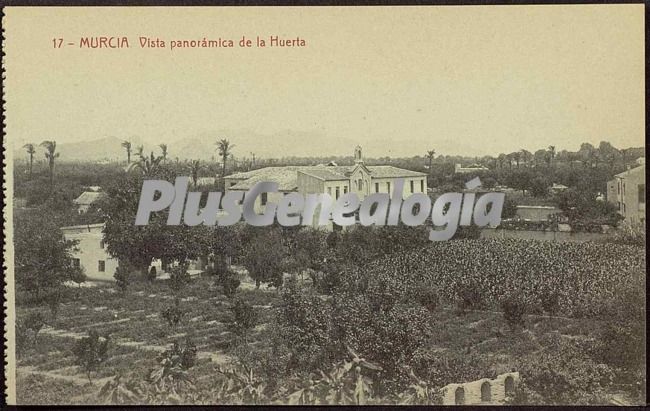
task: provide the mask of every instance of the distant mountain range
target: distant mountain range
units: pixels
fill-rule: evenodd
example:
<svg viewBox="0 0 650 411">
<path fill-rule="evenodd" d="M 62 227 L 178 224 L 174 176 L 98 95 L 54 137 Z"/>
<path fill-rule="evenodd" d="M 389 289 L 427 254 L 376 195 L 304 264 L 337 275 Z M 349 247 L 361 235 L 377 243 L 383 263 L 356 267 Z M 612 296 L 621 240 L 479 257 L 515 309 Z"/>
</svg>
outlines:
<svg viewBox="0 0 650 411">
<path fill-rule="evenodd" d="M 232 152 L 237 158 L 252 157 L 251 152 L 258 158 L 296 156 L 351 155 L 356 144 L 353 140 L 341 138 L 337 139 L 327 139 L 321 134 L 310 132 L 295 132 L 289 131 L 268 135 L 264 135 L 252 132 L 224 132 L 207 133 L 191 138 L 182 139 L 175 141 L 163 141 L 156 143 L 136 138 L 129 139 L 132 145 L 132 159 L 138 146 L 142 145 L 146 155 L 152 151 L 156 154 L 161 154 L 159 143 L 165 143 L 168 147 L 168 158 L 211 160 L 218 157 L 216 142 L 222 138 L 228 139 L 234 146 Z M 116 137 L 106 137 L 93 140 L 71 143 L 58 143 L 57 148 L 61 161 L 126 161 L 126 149 L 121 145 L 124 140 Z M 22 147 L 15 151 L 15 158 L 27 158 L 26 152 Z M 43 149 L 37 146 L 37 158 L 41 159 Z M 345 147 L 337 151 L 335 147 Z"/>
<path fill-rule="evenodd" d="M 206 132 L 193 137 L 167 141 L 154 142 L 135 137 L 129 139 L 132 145 L 132 160 L 138 146 L 143 145 L 145 154 L 152 152 L 161 154 L 160 143 L 168 144 L 168 158 L 211 160 L 218 158 L 216 143 L 219 139 L 226 138 L 234 145 L 232 152 L 237 159 L 255 157 L 259 159 L 263 158 L 304 157 L 324 157 L 351 156 L 358 142 L 355 138 L 341 137 L 328 137 L 318 132 L 298 132 L 289 130 L 267 135 L 245 130 L 234 131 L 222 130 L 214 132 Z M 424 156 L 429 149 L 435 149 L 437 154 L 472 158 L 481 156 L 470 144 L 463 144 L 452 139 L 438 139 L 434 141 L 416 141 L 405 138 L 397 138 L 390 140 L 378 139 L 363 147 L 364 157 L 369 158 Z M 126 150 L 121 146 L 123 139 L 111 136 L 87 141 L 68 143 L 58 143 L 57 148 L 61 161 L 126 161 Z M 16 159 L 27 159 L 27 154 L 23 148 L 17 148 L 14 155 Z M 630 149 L 630 157 L 644 155 L 644 147 Z M 43 149 L 38 146 L 36 159 L 43 159 Z M 391 150 L 387 147 L 398 147 Z M 495 157 L 499 153 L 491 153 Z"/>
</svg>

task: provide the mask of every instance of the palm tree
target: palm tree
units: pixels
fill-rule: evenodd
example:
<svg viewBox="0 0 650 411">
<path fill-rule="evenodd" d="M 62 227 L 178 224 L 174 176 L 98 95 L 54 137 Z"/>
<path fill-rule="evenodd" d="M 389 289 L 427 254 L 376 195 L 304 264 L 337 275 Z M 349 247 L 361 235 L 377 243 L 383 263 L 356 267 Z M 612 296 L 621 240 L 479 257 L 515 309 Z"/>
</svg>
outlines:
<svg viewBox="0 0 650 411">
<path fill-rule="evenodd" d="M 138 169 L 141 171 L 144 176 L 150 176 L 154 174 L 158 169 L 163 159 L 163 156 L 154 156 L 153 151 L 152 151 L 149 157 L 141 156 L 139 161 L 133 163 L 129 166 L 129 170 Z"/>
<path fill-rule="evenodd" d="M 201 164 L 200 160 L 194 160 L 190 163 L 189 168 L 190 172 L 194 185 L 195 189 L 197 187 L 198 181 L 198 175 L 200 171 L 203 167 Z"/>
<path fill-rule="evenodd" d="M 436 151 L 434 150 L 428 150 L 426 156 L 428 158 L 429 168 L 429 174 L 431 174 L 432 170 L 432 162 L 434 158 Z"/>
<path fill-rule="evenodd" d="M 131 159 L 131 149 L 132 145 L 131 142 L 124 140 L 121 144 L 121 146 L 125 148 L 127 153 L 127 164 L 130 164 L 131 162 L 130 157 Z"/>
<path fill-rule="evenodd" d="M 141 160 L 144 156 L 144 151 L 143 153 L 144 147 L 141 145 L 137 147 L 136 152 L 136 154 Z"/>
<path fill-rule="evenodd" d="M 218 155 L 222 158 L 222 179 L 225 179 L 226 168 L 226 164 L 228 157 L 232 155 L 231 150 L 235 147 L 226 139 L 222 139 L 216 142 Z"/>
<path fill-rule="evenodd" d="M 511 158 L 516 162 L 517 168 L 519 168 L 521 159 L 521 152 L 517 151 L 510 154 Z"/>
<path fill-rule="evenodd" d="M 53 189 L 54 179 L 54 173 L 55 159 L 59 157 L 60 153 L 56 153 L 56 141 L 44 141 L 39 145 L 46 148 L 45 156 L 48 161 L 50 178 L 50 188 Z"/>
<path fill-rule="evenodd" d="M 32 143 L 28 143 L 23 146 L 26 150 L 29 155 L 29 180 L 31 181 L 32 177 L 33 163 L 33 159 L 34 155 L 36 152 L 34 145 Z"/>
<path fill-rule="evenodd" d="M 159 147 L 161 148 L 162 152 L 162 158 L 164 162 L 167 158 L 168 148 L 167 144 L 160 144 Z"/>
<path fill-rule="evenodd" d="M 529 166 L 530 166 L 530 161 L 531 163 L 533 157 L 532 153 L 524 149 L 522 149 L 520 150 L 521 156 L 521 161 L 522 161 Z"/>
<path fill-rule="evenodd" d="M 556 154 L 556 147 L 552 145 L 550 145 L 549 147 L 548 145 L 549 161 L 549 166 L 551 166 Z"/>
<path fill-rule="evenodd" d="M 501 169 L 503 168 L 503 164 L 508 160 L 508 158 L 504 153 L 500 153 L 497 158 L 497 161 L 499 165 L 500 170 Z"/>
<path fill-rule="evenodd" d="M 629 158 L 630 149 L 622 149 L 620 150 L 621 154 L 621 157 L 623 165 L 623 168 L 625 168 L 627 164 L 627 162 Z"/>
</svg>

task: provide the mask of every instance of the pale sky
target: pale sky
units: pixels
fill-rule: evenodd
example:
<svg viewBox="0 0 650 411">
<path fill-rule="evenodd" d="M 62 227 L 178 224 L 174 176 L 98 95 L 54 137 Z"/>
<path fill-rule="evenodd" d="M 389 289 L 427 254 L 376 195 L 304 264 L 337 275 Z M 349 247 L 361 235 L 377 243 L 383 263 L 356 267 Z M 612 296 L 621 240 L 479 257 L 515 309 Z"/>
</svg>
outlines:
<svg viewBox="0 0 650 411">
<path fill-rule="evenodd" d="M 551 145 L 574 151 L 582 141 L 597 144 L 604 139 L 619 147 L 644 146 L 644 5 L 511 6 L 292 8 L 5 8 L 7 137 L 17 145 L 49 139 L 62 143 L 113 137 L 139 136 L 146 141 L 173 141 L 205 135 L 219 129 L 241 130 L 267 135 L 289 130 L 332 140 L 332 154 L 351 150 L 335 146 L 342 139 L 363 145 L 367 156 L 423 154 L 423 150 L 437 147 L 440 154 L 495 154 L 523 149 L 533 150 Z M 169 49 L 170 39 L 228 38 L 237 42 L 244 35 L 252 39 L 274 35 L 306 39 L 306 48 Z M 130 49 L 78 49 L 81 36 L 128 36 Z M 167 42 L 165 49 L 140 49 L 139 36 L 159 37 Z M 52 39 L 61 37 L 76 44 L 54 49 Z M 272 145 L 273 141 L 260 141 L 260 145 Z"/>
</svg>

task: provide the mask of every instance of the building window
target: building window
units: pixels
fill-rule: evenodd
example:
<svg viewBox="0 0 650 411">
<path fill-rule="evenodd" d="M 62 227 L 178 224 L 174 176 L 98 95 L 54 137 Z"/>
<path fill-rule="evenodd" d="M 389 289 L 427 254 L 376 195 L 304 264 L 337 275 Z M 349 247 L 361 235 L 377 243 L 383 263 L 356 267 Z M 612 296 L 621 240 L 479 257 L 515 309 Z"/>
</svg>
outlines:
<svg viewBox="0 0 650 411">
<path fill-rule="evenodd" d="M 343 186 L 343 193 L 346 194 L 347 194 L 348 190 L 348 187 L 347 186 Z"/>
<path fill-rule="evenodd" d="M 262 194 L 261 192 L 261 205 L 266 205 L 267 203 L 268 198 L 268 194 L 267 192 L 263 192 Z"/>
<path fill-rule="evenodd" d="M 625 182 L 623 182 L 622 189 L 622 193 L 624 197 L 625 194 Z"/>
<path fill-rule="evenodd" d="M 623 213 L 626 213 L 626 204 L 624 203 L 622 203 L 623 211 Z"/>
<path fill-rule="evenodd" d="M 645 202 L 645 184 L 639 184 L 638 187 L 638 202 L 644 204 Z"/>
<path fill-rule="evenodd" d="M 331 197 L 332 192 L 332 188 L 330 187 L 328 187 L 327 190 L 328 195 L 330 195 Z"/>
<path fill-rule="evenodd" d="M 390 194 L 391 188 L 391 183 L 389 182 L 387 182 L 387 190 Z"/>
<path fill-rule="evenodd" d="M 378 193 L 379 191 L 379 183 L 375 183 L 375 192 Z"/>
<path fill-rule="evenodd" d="M 335 197 L 337 201 L 340 195 L 340 188 L 338 185 L 335 190 Z"/>
<path fill-rule="evenodd" d="M 231 188 L 233 186 L 237 183 L 235 182 L 231 182 L 230 185 Z"/>
<path fill-rule="evenodd" d="M 621 202 L 619 201 L 617 202 L 618 208 L 618 210 L 621 211 Z"/>
<path fill-rule="evenodd" d="M 98 271 L 101 272 L 105 272 L 105 261 L 103 260 L 99 260 L 98 263 Z"/>
<path fill-rule="evenodd" d="M 100 248 L 103 249 L 104 249 L 105 244 L 104 241 L 105 240 L 100 240 Z"/>
<path fill-rule="evenodd" d="M 617 186 L 617 194 L 619 194 L 620 196 L 621 192 L 621 182 L 619 179 Z"/>
<path fill-rule="evenodd" d="M 75 268 L 80 268 L 80 259 L 78 258 L 72 258 L 72 266 Z"/>
<path fill-rule="evenodd" d="M 421 192 L 425 193 L 423 192 L 425 192 L 424 181 L 425 180 L 422 180 L 420 181 L 421 185 L 420 183 L 421 187 Z"/>
<path fill-rule="evenodd" d="M 414 182 L 412 179 L 410 182 L 410 189 L 411 193 L 414 193 Z"/>
</svg>

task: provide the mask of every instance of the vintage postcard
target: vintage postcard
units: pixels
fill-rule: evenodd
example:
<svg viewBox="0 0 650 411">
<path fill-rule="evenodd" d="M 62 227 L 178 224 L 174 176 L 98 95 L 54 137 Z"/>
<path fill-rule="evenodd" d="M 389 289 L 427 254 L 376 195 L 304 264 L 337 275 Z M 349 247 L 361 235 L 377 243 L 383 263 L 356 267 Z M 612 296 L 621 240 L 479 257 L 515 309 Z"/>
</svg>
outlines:
<svg viewBox="0 0 650 411">
<path fill-rule="evenodd" d="M 5 397 L 7 404 L 112 405 L 134 404 L 425 405 L 641 405 L 646 403 L 645 94 L 644 5 L 343 7 L 5 7 L 3 22 L 4 153 Z"/>
</svg>

